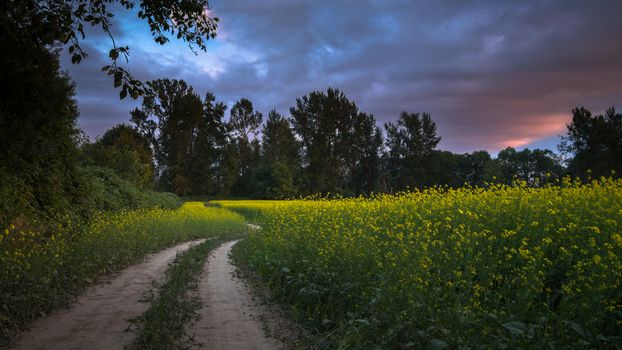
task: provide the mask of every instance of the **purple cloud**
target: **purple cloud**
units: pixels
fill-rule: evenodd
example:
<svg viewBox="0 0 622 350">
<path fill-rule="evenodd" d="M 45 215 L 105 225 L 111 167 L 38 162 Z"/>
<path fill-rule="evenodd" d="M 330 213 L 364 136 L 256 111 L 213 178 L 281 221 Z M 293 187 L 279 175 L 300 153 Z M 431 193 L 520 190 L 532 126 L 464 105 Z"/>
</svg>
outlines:
<svg viewBox="0 0 622 350">
<path fill-rule="evenodd" d="M 314 90 L 324 90 L 329 86 L 340 88 L 365 111 L 375 115 L 380 124 L 397 118 L 401 110 L 429 112 L 438 125 L 442 149 L 461 152 L 483 149 L 495 151 L 508 146 L 554 146 L 557 135 L 564 133 L 573 107 L 582 105 L 598 113 L 612 105 L 622 107 L 622 66 L 619 62 L 622 55 L 622 32 L 618 29 L 622 3 L 611 1 L 575 1 L 553 0 L 529 3 L 508 1 L 445 1 L 441 2 L 381 1 L 270 1 L 252 2 L 211 0 L 212 12 L 222 20 L 219 35 L 208 47 L 208 52 L 195 55 L 182 43 L 177 42 L 161 47 L 151 41 L 146 24 L 138 22 L 131 13 L 118 16 L 115 29 L 121 43 L 131 45 L 129 69 L 138 77 L 146 80 L 164 77 L 187 80 L 201 94 L 208 90 L 214 92 L 218 99 L 230 104 L 242 97 L 249 98 L 265 115 L 272 107 L 287 115 L 296 98 Z M 97 36 L 88 41 L 91 57 L 78 67 L 63 62 L 76 82 L 81 115 L 79 124 L 92 136 L 101 134 L 105 129 L 128 119 L 129 112 L 138 102 L 119 100 L 110 80 L 98 71 L 106 59 L 99 53 L 107 48 L 105 38 Z"/>
</svg>

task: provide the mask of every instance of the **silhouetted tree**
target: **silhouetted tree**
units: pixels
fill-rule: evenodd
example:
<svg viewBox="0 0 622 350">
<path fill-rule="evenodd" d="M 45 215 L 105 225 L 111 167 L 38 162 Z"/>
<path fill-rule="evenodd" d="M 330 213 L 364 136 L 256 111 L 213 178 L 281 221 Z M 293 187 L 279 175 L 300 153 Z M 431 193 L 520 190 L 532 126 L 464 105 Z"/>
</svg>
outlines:
<svg viewBox="0 0 622 350">
<path fill-rule="evenodd" d="M 622 176 L 622 114 L 616 113 L 613 107 L 609 108 L 604 115 L 593 116 L 589 110 L 582 107 L 573 109 L 573 115 L 572 122 L 567 125 L 567 134 L 562 139 L 559 149 L 562 153 L 568 156 L 573 156 L 568 165 L 570 172 L 575 176 L 586 177 L 588 168 L 593 176 L 607 176 L 614 170 L 617 176 Z"/>
<path fill-rule="evenodd" d="M 491 180 L 487 174 L 487 168 L 492 160 L 491 156 L 488 152 L 484 150 L 476 151 L 466 155 L 466 162 L 463 163 L 462 169 L 465 169 L 465 173 L 466 181 L 470 184 L 474 186 L 482 186 L 486 182 Z"/>
<path fill-rule="evenodd" d="M 552 151 L 537 149 L 533 150 L 525 149 L 521 151 L 516 151 L 513 147 L 509 147 L 499 152 L 496 161 L 499 165 L 498 180 L 505 183 L 511 183 L 515 180 L 520 180 L 525 181 L 531 186 L 538 186 L 559 179 L 563 174 L 564 169 L 561 164 L 561 160 Z"/>
<path fill-rule="evenodd" d="M 306 193 L 319 193 L 334 192 L 346 194 L 352 194 L 356 191 L 353 187 L 354 175 L 358 168 L 365 168 L 361 163 L 366 153 L 372 159 L 370 148 L 375 144 L 363 144 L 369 140 L 375 140 L 377 129 L 369 126 L 376 124 L 373 116 L 360 112 L 355 104 L 347 99 L 343 92 L 336 89 L 329 88 L 326 93 L 317 91 L 297 99 L 296 106 L 290 109 L 293 127 L 301 141 L 302 149 L 302 163 L 306 176 L 304 188 Z"/>
<path fill-rule="evenodd" d="M 357 122 L 357 126 L 353 135 L 351 158 L 353 160 L 352 167 L 352 175 L 349 186 L 350 192 L 355 195 L 368 194 L 378 189 L 381 170 L 381 162 L 380 151 L 383 145 L 383 138 L 382 133 L 373 116 L 361 113 Z"/>
<path fill-rule="evenodd" d="M 231 110 L 229 123 L 235 138 L 245 139 L 248 142 L 251 136 L 257 136 L 258 131 L 263 119 L 262 114 L 254 109 L 252 102 L 246 98 L 242 98 L 234 104 Z"/>
<path fill-rule="evenodd" d="M 422 168 L 417 172 L 416 187 L 427 187 L 437 185 L 447 185 L 451 187 L 461 187 L 467 182 L 465 165 L 468 155 L 457 154 L 447 151 L 434 150 L 431 154 L 422 160 Z"/>
<path fill-rule="evenodd" d="M 270 113 L 262 131 L 263 151 L 262 155 L 265 160 L 269 162 L 280 162 L 293 169 L 299 165 L 300 155 L 300 149 L 289 121 L 273 109 Z"/>
<path fill-rule="evenodd" d="M 458 154 L 447 151 L 434 150 L 423 162 L 425 172 L 420 172 L 420 174 L 425 176 L 419 179 L 420 183 L 419 186 L 446 185 L 455 188 L 467 185 L 478 186 L 482 186 L 487 180 L 486 168 L 492 160 L 488 152 L 484 151 L 477 151 L 472 153 Z"/>
<path fill-rule="evenodd" d="M 254 110 L 252 102 L 247 99 L 243 98 L 234 104 L 231 110 L 229 125 L 230 130 L 232 134 L 230 140 L 234 142 L 237 153 L 237 178 L 231 190 L 233 195 L 240 196 L 248 196 L 251 191 L 251 184 L 252 174 L 259 162 L 261 146 L 259 141 L 256 137 L 263 118 L 261 113 Z M 251 136 L 256 138 L 251 140 Z"/>
<path fill-rule="evenodd" d="M 437 136 L 436 126 L 428 113 L 410 113 L 403 111 L 396 124 L 391 122 L 385 124 L 387 150 L 385 156 L 385 162 L 389 176 L 392 190 L 400 190 L 410 186 L 420 187 L 432 184 L 435 182 L 429 172 L 434 152 L 441 138 Z"/>
<path fill-rule="evenodd" d="M 253 175 L 253 192 L 255 197 L 272 198 L 285 198 L 295 196 L 298 192 L 297 185 L 295 179 L 300 173 L 300 162 L 299 145 L 288 120 L 283 117 L 273 109 L 270 113 L 262 131 L 262 153 L 260 163 Z"/>
<path fill-rule="evenodd" d="M 217 169 L 217 179 L 219 186 L 218 195 L 225 197 L 232 195 L 233 189 L 239 178 L 239 161 L 237 143 L 228 135 L 221 152 Z"/>
<path fill-rule="evenodd" d="M 161 188 L 182 195 L 190 194 L 192 189 L 189 174 L 194 147 L 200 124 L 203 120 L 203 103 L 192 87 L 181 80 L 158 79 L 150 83 L 154 89 L 144 96 L 141 109 L 136 109 L 131 113 L 132 121 L 140 132 L 149 140 L 154 150 L 158 172 L 158 181 Z"/>
<path fill-rule="evenodd" d="M 189 177 L 191 181 L 192 194 L 214 195 L 220 192 L 221 188 L 219 177 L 219 167 L 222 163 L 223 153 L 226 146 L 227 138 L 227 129 L 226 124 L 223 120 L 226 109 L 226 105 L 221 102 L 215 102 L 215 97 L 212 93 L 208 92 L 205 97 L 203 103 L 203 110 L 202 117 L 198 125 L 195 142 L 193 149 L 189 166 Z"/>
</svg>

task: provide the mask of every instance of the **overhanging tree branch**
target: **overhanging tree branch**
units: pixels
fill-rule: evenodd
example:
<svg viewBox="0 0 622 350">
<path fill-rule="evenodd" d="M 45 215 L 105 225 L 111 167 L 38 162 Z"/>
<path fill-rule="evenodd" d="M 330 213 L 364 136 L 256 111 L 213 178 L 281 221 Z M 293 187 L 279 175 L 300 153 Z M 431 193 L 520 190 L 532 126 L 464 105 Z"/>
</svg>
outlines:
<svg viewBox="0 0 622 350">
<path fill-rule="evenodd" d="M 184 41 L 196 55 L 197 50 L 206 51 L 206 42 L 211 38 L 215 38 L 219 19 L 209 15 L 209 5 L 207 0 L 142 0 L 138 1 L 128 0 L 8 0 L 3 7 L 10 12 L 7 17 L 30 30 L 37 41 L 50 47 L 66 45 L 73 64 L 78 64 L 89 55 L 81 48 L 81 42 L 86 39 L 85 26 L 98 27 L 111 39 L 112 47 L 108 54 L 111 64 L 102 67 L 102 71 L 113 77 L 113 86 L 119 88 L 121 100 L 128 95 L 135 99 L 147 92 L 151 87 L 137 79 L 126 69 L 121 66 L 118 61 L 121 56 L 129 61 L 129 46 L 118 46 L 111 32 L 113 13 L 110 9 L 111 5 L 118 3 L 125 10 L 132 10 L 137 4 L 140 9 L 137 14 L 138 18 L 147 22 L 154 41 L 162 45 L 168 43 L 171 36 Z"/>
</svg>

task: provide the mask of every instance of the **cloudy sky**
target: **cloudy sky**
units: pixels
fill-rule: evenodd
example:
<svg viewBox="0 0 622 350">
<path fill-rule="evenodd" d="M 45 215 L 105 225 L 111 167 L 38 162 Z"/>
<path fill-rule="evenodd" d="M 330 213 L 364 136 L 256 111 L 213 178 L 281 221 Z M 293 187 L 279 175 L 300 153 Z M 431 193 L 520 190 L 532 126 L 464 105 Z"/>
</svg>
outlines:
<svg viewBox="0 0 622 350">
<path fill-rule="evenodd" d="M 210 0 L 211 13 L 220 18 L 218 37 L 209 43 L 207 52 L 196 55 L 181 41 L 162 46 L 153 43 L 146 23 L 137 19 L 135 13 L 119 11 L 115 19 L 114 33 L 118 44 L 130 46 L 131 54 L 127 68 L 140 79 L 173 78 L 187 80 L 201 95 L 211 90 L 219 100 L 231 105 L 241 97 L 247 97 L 265 115 L 273 108 L 287 116 L 297 97 L 332 86 L 340 89 L 364 111 L 373 114 L 380 125 L 398 118 L 400 111 L 429 112 L 438 126 L 442 149 L 458 152 L 486 149 L 493 153 L 508 146 L 554 148 L 570 119 L 573 106 L 584 106 L 599 114 L 612 105 L 622 110 L 622 31 L 620 24 L 622 0 L 465 1 L 347 0 L 342 1 L 266 0 L 256 1 Z M 77 98 L 81 113 L 79 123 L 89 136 L 95 137 L 114 125 L 128 120 L 130 110 L 140 103 L 128 99 L 120 101 L 110 79 L 100 72 L 111 44 L 102 34 L 88 33 L 84 46 L 90 57 L 79 65 L 71 65 L 64 56 L 63 64 L 77 84 Z"/>
</svg>

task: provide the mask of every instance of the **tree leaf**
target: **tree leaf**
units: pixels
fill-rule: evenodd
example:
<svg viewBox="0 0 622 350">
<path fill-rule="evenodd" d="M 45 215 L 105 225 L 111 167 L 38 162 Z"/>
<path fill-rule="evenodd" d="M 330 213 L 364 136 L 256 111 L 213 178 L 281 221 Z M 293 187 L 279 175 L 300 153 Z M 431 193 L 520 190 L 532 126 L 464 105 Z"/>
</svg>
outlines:
<svg viewBox="0 0 622 350">
<path fill-rule="evenodd" d="M 115 88 L 121 86 L 122 82 L 122 73 L 119 71 L 118 71 L 114 73 L 114 86 Z"/>
</svg>

